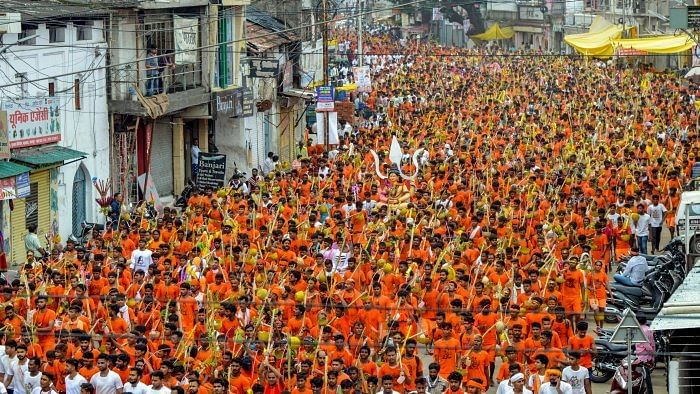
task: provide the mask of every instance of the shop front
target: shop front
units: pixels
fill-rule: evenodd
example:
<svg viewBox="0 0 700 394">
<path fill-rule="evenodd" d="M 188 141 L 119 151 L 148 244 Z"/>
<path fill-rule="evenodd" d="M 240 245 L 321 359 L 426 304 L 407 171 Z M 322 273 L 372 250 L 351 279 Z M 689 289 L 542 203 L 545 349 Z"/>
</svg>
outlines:
<svg viewBox="0 0 700 394">
<path fill-rule="evenodd" d="M 24 203 L 23 200 L 27 195 L 27 191 L 24 186 L 29 178 L 29 172 L 32 168 L 8 161 L 0 161 L 0 271 L 6 271 L 8 262 L 13 261 L 13 257 L 11 251 L 15 249 L 12 246 L 13 239 L 11 230 L 12 212 L 15 210 L 18 203 Z M 18 190 L 17 184 L 21 186 Z"/>
<path fill-rule="evenodd" d="M 16 171 L 23 171 L 15 176 L 15 184 L 16 196 L 9 207 L 9 219 L 2 222 L 9 222 L 10 226 L 7 233 L 11 234 L 8 253 L 10 265 L 18 264 L 24 260 L 25 255 L 24 238 L 27 234 L 27 227 L 34 224 L 37 228 L 37 234 L 41 242 L 45 243 L 47 238 L 52 239 L 58 232 L 58 179 L 59 167 L 85 158 L 88 154 L 67 148 L 54 145 L 35 148 L 16 150 L 12 152 L 11 164 L 20 165 Z"/>
</svg>

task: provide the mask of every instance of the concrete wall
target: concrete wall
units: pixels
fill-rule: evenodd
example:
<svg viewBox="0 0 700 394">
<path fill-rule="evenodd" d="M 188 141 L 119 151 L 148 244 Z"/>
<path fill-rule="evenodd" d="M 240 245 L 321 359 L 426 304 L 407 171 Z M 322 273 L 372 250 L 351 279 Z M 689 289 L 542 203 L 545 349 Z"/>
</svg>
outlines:
<svg viewBox="0 0 700 394">
<path fill-rule="evenodd" d="M 102 21 L 96 21 L 92 31 L 92 39 L 77 41 L 75 28 L 70 24 L 66 27 L 65 42 L 56 43 L 54 48 L 49 42 L 49 31 L 41 24 L 37 32 L 36 46 L 13 45 L 0 60 L 0 84 L 14 83 L 15 73 L 26 73 L 29 80 L 55 75 L 70 73 L 76 74 L 54 79 L 56 96 L 61 99 L 61 114 L 62 138 L 59 145 L 87 153 L 87 159 L 60 167 L 51 179 L 57 193 L 52 199 L 52 217 L 56 219 L 54 225 L 64 240 L 72 231 L 72 188 L 75 175 L 79 168 L 83 166 L 88 182 L 86 200 L 86 221 L 104 221 L 95 202 L 96 192 L 90 183 L 91 177 L 106 180 L 109 176 L 109 133 L 105 70 L 83 71 L 105 65 L 106 45 L 103 35 Z M 23 95 L 20 89 L 6 89 L 0 93 L 0 101 L 24 98 L 48 96 L 48 80 L 28 84 L 28 93 Z M 81 109 L 75 109 L 74 78 L 81 78 L 80 96 Z M 7 45 L 15 41 L 17 34 L 7 34 L 2 38 Z"/>
</svg>

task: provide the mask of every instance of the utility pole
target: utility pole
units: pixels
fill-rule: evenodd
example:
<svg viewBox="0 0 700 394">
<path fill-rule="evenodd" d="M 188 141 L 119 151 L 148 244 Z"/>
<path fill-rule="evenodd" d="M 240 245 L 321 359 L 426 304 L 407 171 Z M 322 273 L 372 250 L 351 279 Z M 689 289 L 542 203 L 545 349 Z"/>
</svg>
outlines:
<svg viewBox="0 0 700 394">
<path fill-rule="evenodd" d="M 322 16 L 321 16 L 323 23 L 322 27 L 323 57 L 323 80 L 324 86 L 329 86 L 329 75 L 328 71 L 329 65 L 328 42 L 328 31 L 327 8 L 327 0 L 322 0 Z M 323 112 L 324 126 L 324 148 L 327 153 L 329 150 L 329 112 Z"/>
<path fill-rule="evenodd" d="M 358 66 L 361 67 L 364 65 L 363 62 L 363 0 L 358 0 L 359 5 L 358 20 L 358 43 L 357 47 L 358 57 Z"/>
</svg>

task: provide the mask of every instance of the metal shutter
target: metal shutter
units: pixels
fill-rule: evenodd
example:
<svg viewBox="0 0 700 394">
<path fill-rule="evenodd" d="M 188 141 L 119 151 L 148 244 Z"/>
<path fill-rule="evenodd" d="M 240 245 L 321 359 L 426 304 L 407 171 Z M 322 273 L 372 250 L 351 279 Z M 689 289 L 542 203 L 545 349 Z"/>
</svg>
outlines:
<svg viewBox="0 0 700 394">
<path fill-rule="evenodd" d="M 11 225 L 11 262 L 17 263 L 21 263 L 25 261 L 25 255 L 24 238 L 27 234 L 26 228 L 28 215 L 27 206 L 32 206 L 35 204 L 36 210 L 37 234 L 43 246 L 46 241 L 45 235 L 50 231 L 50 170 L 45 170 L 39 172 L 30 174 L 30 183 L 31 191 L 29 197 L 13 200 L 14 208 L 10 215 Z M 29 217 L 34 215 L 34 210 L 31 210 Z"/>
<path fill-rule="evenodd" d="M 161 121 L 155 123 L 151 146 L 150 174 L 149 176 L 153 181 L 160 197 L 172 196 L 173 192 L 173 157 L 172 153 L 173 145 L 173 137 L 172 126 L 169 122 L 165 123 Z"/>
<path fill-rule="evenodd" d="M 280 150 L 279 152 L 280 162 L 286 162 L 291 163 L 295 158 L 293 154 L 294 144 L 294 136 L 293 123 L 290 119 L 292 116 L 292 108 L 282 108 L 279 117 L 279 124 L 278 129 L 280 134 L 279 138 L 280 144 Z"/>
</svg>

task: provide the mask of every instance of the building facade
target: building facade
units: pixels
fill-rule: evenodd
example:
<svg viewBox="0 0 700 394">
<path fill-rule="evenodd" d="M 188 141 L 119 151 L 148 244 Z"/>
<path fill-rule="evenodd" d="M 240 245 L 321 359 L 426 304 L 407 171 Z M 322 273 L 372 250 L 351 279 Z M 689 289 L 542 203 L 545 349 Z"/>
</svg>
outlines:
<svg viewBox="0 0 700 394">
<path fill-rule="evenodd" d="M 21 261 L 25 253 L 23 240 L 29 225 L 37 225 L 39 238 L 58 236 L 64 240 L 71 235 L 79 235 L 82 228 L 81 222 L 103 222 L 92 180 L 109 178 L 109 136 L 105 68 L 107 52 L 104 31 L 105 16 L 92 15 L 87 11 L 74 19 L 52 18 L 49 24 L 44 17 L 31 14 L 18 15 L 22 23 L 1 33 L 4 46 L 0 47 L 0 85 L 14 85 L 0 90 L 1 115 L 0 120 L 8 134 L 10 158 L 0 159 L 0 181 L 3 190 L 0 197 L 0 220 L 2 235 L 2 246 L 11 264 Z"/>
</svg>

